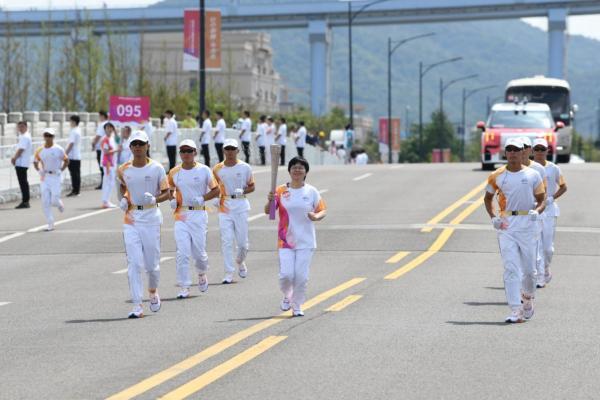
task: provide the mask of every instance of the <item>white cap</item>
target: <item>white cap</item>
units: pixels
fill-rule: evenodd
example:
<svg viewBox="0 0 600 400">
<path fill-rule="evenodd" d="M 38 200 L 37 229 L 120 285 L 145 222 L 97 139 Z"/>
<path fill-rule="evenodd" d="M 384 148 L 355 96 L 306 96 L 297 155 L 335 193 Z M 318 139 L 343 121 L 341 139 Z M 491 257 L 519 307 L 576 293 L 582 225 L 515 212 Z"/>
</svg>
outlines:
<svg viewBox="0 0 600 400">
<path fill-rule="evenodd" d="M 512 146 L 516 147 L 520 149 L 523 149 L 523 142 L 518 138 L 510 138 L 506 141 L 505 146 L 506 149 L 508 146 Z"/>
<path fill-rule="evenodd" d="M 539 146 L 537 145 L 542 146 L 546 148 L 548 148 L 548 143 L 546 139 L 542 138 L 535 138 L 533 142 L 533 146 L 531 147 Z"/>
<path fill-rule="evenodd" d="M 239 146 L 237 140 L 232 138 L 227 138 L 229 139 L 225 139 L 224 142 L 223 146 L 224 148 L 229 147 L 233 147 L 238 148 Z"/>
<path fill-rule="evenodd" d="M 180 148 L 184 146 L 186 146 L 194 149 L 197 150 L 197 147 L 195 142 L 191 139 L 184 139 L 179 145 Z"/>
<path fill-rule="evenodd" d="M 149 142 L 147 134 L 143 131 L 139 130 L 135 130 L 131 135 L 129 139 L 130 144 L 131 143 L 135 141 L 141 141 L 147 143 Z"/>
<path fill-rule="evenodd" d="M 42 133 L 42 134 L 46 134 L 46 133 L 51 135 L 53 136 L 57 135 L 55 133 L 55 130 L 52 128 L 45 128 Z"/>
<path fill-rule="evenodd" d="M 532 147 L 532 143 L 529 137 L 521 137 L 520 139 L 524 146 Z"/>
</svg>

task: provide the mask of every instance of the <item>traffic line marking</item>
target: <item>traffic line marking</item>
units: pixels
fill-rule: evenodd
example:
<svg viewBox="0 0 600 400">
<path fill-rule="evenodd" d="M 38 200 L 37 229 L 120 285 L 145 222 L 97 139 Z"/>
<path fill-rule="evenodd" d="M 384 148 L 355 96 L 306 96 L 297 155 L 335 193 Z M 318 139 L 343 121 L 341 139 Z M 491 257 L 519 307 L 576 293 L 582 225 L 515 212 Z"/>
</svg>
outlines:
<svg viewBox="0 0 600 400">
<path fill-rule="evenodd" d="M 108 209 L 103 209 L 73 217 L 54 222 L 55 227 L 69 222 L 70 222 L 82 219 L 93 216 L 112 211 L 113 211 L 119 208 L 106 208 Z M 46 224 L 33 228 L 27 230 L 27 233 L 31 233 L 38 232 L 46 228 L 48 224 Z"/>
<path fill-rule="evenodd" d="M 268 214 L 262 213 L 258 214 L 257 214 L 248 218 L 248 222 L 250 222 L 261 218 L 267 215 Z"/>
<path fill-rule="evenodd" d="M 1 238 L 0 239 L 0 243 L 16 238 L 22 236 L 26 234 L 26 232 L 16 232 L 12 234 L 10 234 Z"/>
<path fill-rule="evenodd" d="M 353 178 L 353 181 L 359 181 L 367 178 L 373 175 L 371 174 L 373 173 L 366 173 L 357 177 Z"/>
<path fill-rule="evenodd" d="M 127 273 L 128 269 L 129 268 L 127 268 L 112 272 L 112 274 L 122 274 Z M 174 259 L 174 257 L 163 257 L 158 261 L 161 262 L 167 261 L 173 259 Z"/>
<path fill-rule="evenodd" d="M 0 306 L 4 306 L 13 303 L 11 302 L 0 302 Z"/>
<path fill-rule="evenodd" d="M 320 192 L 318 193 L 322 194 L 326 193 L 330 190 L 328 189 L 323 189 L 318 191 Z"/>
<path fill-rule="evenodd" d="M 196 378 L 183 385 L 161 397 L 162 400 L 175 400 L 184 399 L 201 390 L 210 384 L 221 378 L 230 372 L 240 367 L 278 344 L 287 338 L 287 336 L 270 336 L 260 342 Z"/>
<path fill-rule="evenodd" d="M 278 323 L 291 318 L 291 311 L 287 311 L 267 320 L 258 323 L 240 331 L 212 345 L 198 353 L 189 357 L 182 361 L 108 398 L 107 400 L 117 400 L 130 399 L 148 391 L 192 368 L 212 357 L 235 345 L 245 339 Z M 366 280 L 366 278 L 354 278 L 326 291 L 307 301 L 304 305 L 304 310 L 309 309 L 346 290 Z"/>
<path fill-rule="evenodd" d="M 391 264 L 392 264 L 396 263 L 400 261 L 408 255 L 411 253 L 407 251 L 401 251 L 399 252 L 387 260 L 386 263 Z"/>
<path fill-rule="evenodd" d="M 363 297 L 362 295 L 350 295 L 345 298 L 339 302 L 331 306 L 324 311 L 333 312 L 337 312 L 342 310 L 353 303 L 357 301 Z"/>
</svg>

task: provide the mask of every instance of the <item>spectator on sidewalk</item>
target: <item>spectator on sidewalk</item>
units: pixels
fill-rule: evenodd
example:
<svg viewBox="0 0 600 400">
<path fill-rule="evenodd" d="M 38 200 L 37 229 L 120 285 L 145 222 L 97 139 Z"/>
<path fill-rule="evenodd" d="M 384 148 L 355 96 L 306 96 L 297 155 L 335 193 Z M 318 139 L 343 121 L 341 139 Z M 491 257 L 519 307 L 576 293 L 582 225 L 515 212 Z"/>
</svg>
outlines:
<svg viewBox="0 0 600 400">
<path fill-rule="evenodd" d="M 29 202 L 30 198 L 30 193 L 28 179 L 27 175 L 32 156 L 32 141 L 30 133 L 29 134 L 27 124 L 24 120 L 17 123 L 17 128 L 19 135 L 19 140 L 17 145 L 17 149 L 14 155 L 11 159 L 11 162 L 15 168 L 22 196 L 22 200 L 20 204 L 16 206 L 17 209 L 30 208 Z"/>
<path fill-rule="evenodd" d="M 106 111 L 100 109 L 99 114 L 99 120 L 96 131 L 96 135 L 92 143 L 92 150 L 96 150 L 96 156 L 101 175 L 100 184 L 94 189 L 98 190 L 102 190 L 102 185 L 104 170 L 102 166 L 101 161 L 102 152 L 100 147 L 100 143 L 105 134 L 104 126 L 108 121 L 108 115 Z"/>
<path fill-rule="evenodd" d="M 299 121 L 299 128 L 296 134 L 295 142 L 296 144 L 297 149 L 297 153 L 299 157 L 304 158 L 304 149 L 307 142 L 307 131 L 304 125 L 304 121 Z"/>
<path fill-rule="evenodd" d="M 178 125 L 174 113 L 170 110 L 166 110 L 165 113 L 166 118 L 164 123 L 165 133 L 164 142 L 165 140 L 167 154 L 169 161 L 169 170 L 176 166 L 176 161 L 178 141 Z"/>
<path fill-rule="evenodd" d="M 223 111 L 217 111 L 216 113 L 218 119 L 216 125 L 216 130 L 214 134 L 214 144 L 218 157 L 220 163 L 224 160 L 223 151 L 223 146 L 225 138 L 226 123 L 224 119 Z"/>
<path fill-rule="evenodd" d="M 79 196 L 81 183 L 81 132 L 79 127 L 80 119 L 79 115 L 73 115 L 69 118 L 71 130 L 69 135 L 69 139 L 66 151 L 69 162 L 68 167 L 71 178 L 72 191 L 66 196 L 68 197 Z"/>
<path fill-rule="evenodd" d="M 252 121 L 250 117 L 250 111 L 244 111 L 243 114 L 244 115 L 243 122 L 241 125 L 241 131 L 239 137 L 242 144 L 243 150 L 245 157 L 245 162 L 250 164 L 250 145 L 251 137 Z"/>
</svg>

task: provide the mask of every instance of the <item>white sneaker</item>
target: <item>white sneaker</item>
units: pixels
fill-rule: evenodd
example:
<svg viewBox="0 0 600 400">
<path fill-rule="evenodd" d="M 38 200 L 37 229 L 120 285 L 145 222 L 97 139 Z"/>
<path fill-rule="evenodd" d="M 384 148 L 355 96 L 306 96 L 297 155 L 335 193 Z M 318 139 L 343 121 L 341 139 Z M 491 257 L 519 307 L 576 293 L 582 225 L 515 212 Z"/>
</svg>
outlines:
<svg viewBox="0 0 600 400">
<path fill-rule="evenodd" d="M 304 316 L 304 312 L 299 308 L 298 309 L 294 309 L 293 312 L 293 317 L 302 317 Z"/>
<path fill-rule="evenodd" d="M 528 320 L 528 319 L 532 318 L 534 314 L 533 299 L 534 298 L 527 298 L 524 296 L 522 296 L 523 306 L 522 304 L 523 314 L 524 318 Z"/>
<path fill-rule="evenodd" d="M 143 317 L 143 309 L 142 305 L 137 304 L 139 305 L 134 306 L 133 310 L 128 314 L 128 318 L 132 319 L 141 318 Z"/>
<path fill-rule="evenodd" d="M 60 199 L 59 202 L 57 209 L 58 207 L 59 212 L 63 213 L 65 208 L 64 209 L 64 204 Z"/>
<path fill-rule="evenodd" d="M 247 276 L 247 267 L 244 261 L 243 263 L 238 264 L 238 273 L 241 278 L 246 278 Z"/>
<path fill-rule="evenodd" d="M 222 284 L 231 284 L 233 281 L 233 274 L 231 273 L 226 273 L 222 281 Z"/>
<path fill-rule="evenodd" d="M 47 227 L 46 226 L 45 231 L 49 232 L 54 230 L 54 223 L 49 223 Z"/>
<path fill-rule="evenodd" d="M 102 204 L 102 208 L 104 209 L 111 208 L 116 208 L 116 205 L 110 202 L 106 202 Z"/>
<path fill-rule="evenodd" d="M 208 282 L 208 278 L 207 280 L 206 274 L 199 274 L 199 276 L 198 287 L 201 292 L 205 292 L 207 291 L 209 287 Z"/>
<path fill-rule="evenodd" d="M 159 311 L 161 307 L 161 303 L 159 294 L 157 292 L 151 297 L 150 302 L 150 310 L 154 312 L 158 312 Z"/>
<path fill-rule="evenodd" d="M 505 322 L 508 323 L 520 323 L 524 322 L 523 311 L 521 308 L 513 309 L 510 315 L 506 317 Z"/>
<path fill-rule="evenodd" d="M 545 277 L 544 275 L 538 274 L 536 278 L 536 287 L 539 288 L 544 288 L 546 284 Z"/>
<path fill-rule="evenodd" d="M 189 289 L 187 288 L 181 288 L 177 296 L 178 299 L 184 299 L 189 297 Z"/>
<path fill-rule="evenodd" d="M 286 311 L 290 310 L 291 306 L 290 300 L 289 299 L 284 297 L 284 298 L 281 303 L 280 307 L 282 311 Z"/>
</svg>

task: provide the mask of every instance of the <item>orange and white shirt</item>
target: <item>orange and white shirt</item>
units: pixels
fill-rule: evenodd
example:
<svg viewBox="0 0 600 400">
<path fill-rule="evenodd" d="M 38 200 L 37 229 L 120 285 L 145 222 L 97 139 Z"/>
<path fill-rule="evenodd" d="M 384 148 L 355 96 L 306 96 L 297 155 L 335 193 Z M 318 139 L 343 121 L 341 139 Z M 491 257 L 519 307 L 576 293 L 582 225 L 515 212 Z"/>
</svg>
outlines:
<svg viewBox="0 0 600 400">
<path fill-rule="evenodd" d="M 63 148 L 57 144 L 53 144 L 53 146 L 49 147 L 42 146 L 35 151 L 34 157 L 34 161 L 36 161 L 40 164 L 39 168 L 46 173 L 47 176 L 61 176 L 61 169 L 64 161 L 67 160 L 67 156 Z"/>
<path fill-rule="evenodd" d="M 276 206 L 279 211 L 278 236 L 278 248 L 297 249 L 314 249 L 317 247 L 316 240 L 316 234 L 314 224 L 308 217 L 309 212 L 319 212 L 326 209 L 326 204 L 315 187 L 305 183 L 303 187 L 299 188 L 291 188 L 287 183 L 276 188 L 275 197 L 275 202 Z"/>
<path fill-rule="evenodd" d="M 220 206 L 219 211 L 223 213 L 235 213 L 246 212 L 250 210 L 250 204 L 245 196 L 241 198 L 232 198 L 236 189 L 244 189 L 250 185 L 254 184 L 254 179 L 251 167 L 246 163 L 237 159 L 237 163 L 232 167 L 227 166 L 222 162 L 216 165 L 213 169 L 214 176 L 220 188 Z"/>
<path fill-rule="evenodd" d="M 497 193 L 500 210 L 500 216 L 504 217 L 508 222 L 508 230 L 516 231 L 533 230 L 536 226 L 527 216 L 519 215 L 506 215 L 505 212 L 518 211 L 528 211 L 533 209 L 536 202 L 535 195 L 543 194 L 545 190 L 543 182 L 540 174 L 531 168 L 523 166 L 521 170 L 517 172 L 509 172 L 505 165 L 489 175 L 486 191 L 492 194 Z"/>
<path fill-rule="evenodd" d="M 131 160 L 127 162 L 118 168 L 117 173 L 118 180 L 125 186 L 126 190 L 124 197 L 128 199 L 129 204 L 135 206 L 140 206 L 144 205 L 144 193 L 148 192 L 157 197 L 162 193 L 160 192 L 169 188 L 167 179 L 164 167 L 160 163 L 148 158 L 147 163 L 144 167 L 134 167 Z M 158 207 L 153 207 L 141 210 L 133 209 L 128 210 L 125 215 L 125 223 L 133 225 L 158 225 L 162 224 L 162 215 Z"/>
<path fill-rule="evenodd" d="M 545 166 L 547 182 L 547 196 L 553 196 L 558 190 L 560 186 L 566 184 L 560 168 L 555 164 L 547 160 Z M 561 214 L 560 213 L 559 205 L 555 201 L 545 208 L 544 215 L 548 216 L 557 217 Z"/>
<path fill-rule="evenodd" d="M 193 199 L 197 197 L 203 196 L 218 186 L 213 174 L 210 168 L 202 164 L 196 162 L 193 168 L 188 170 L 179 165 L 170 170 L 168 177 L 169 187 L 175 190 L 175 196 L 178 206 L 174 212 L 175 220 L 184 221 L 188 213 L 206 213 L 206 210 L 189 210 L 187 207 L 193 206 Z"/>
</svg>

